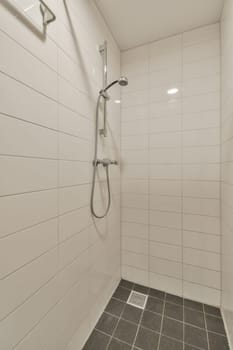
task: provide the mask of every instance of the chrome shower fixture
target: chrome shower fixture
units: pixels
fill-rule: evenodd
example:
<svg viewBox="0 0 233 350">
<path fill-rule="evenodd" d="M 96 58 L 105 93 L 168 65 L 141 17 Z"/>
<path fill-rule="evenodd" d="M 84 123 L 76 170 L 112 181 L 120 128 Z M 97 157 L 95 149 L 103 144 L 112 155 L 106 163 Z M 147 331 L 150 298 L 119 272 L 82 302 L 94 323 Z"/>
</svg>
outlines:
<svg viewBox="0 0 233 350">
<path fill-rule="evenodd" d="M 123 76 L 118 80 L 120 81 L 118 81 L 121 86 L 127 86 L 128 84 L 128 78 L 124 76 Z"/>
<path fill-rule="evenodd" d="M 118 165 L 118 162 L 117 161 L 113 161 L 108 158 L 105 158 L 101 160 L 99 159 L 98 158 L 95 165 L 97 165 L 101 164 L 105 167 L 109 166 L 110 165 Z"/>
<path fill-rule="evenodd" d="M 120 77 L 120 79 L 118 80 L 116 80 L 112 82 L 99 92 L 102 94 L 102 93 L 106 93 L 108 89 L 109 89 L 113 86 L 118 83 L 121 86 L 127 86 L 128 84 L 128 79 L 125 77 Z"/>
<path fill-rule="evenodd" d="M 128 84 L 128 79 L 126 77 L 122 76 L 119 80 L 116 80 L 112 82 L 103 89 L 100 90 L 99 94 L 106 100 L 110 100 L 110 96 L 108 95 L 107 90 L 108 90 L 113 86 L 116 84 L 118 84 L 123 87 L 123 86 L 127 86 Z"/>
<path fill-rule="evenodd" d="M 118 165 L 118 162 L 116 160 L 112 160 L 108 158 L 98 159 L 98 138 L 101 136 L 107 137 L 107 101 L 111 100 L 107 92 L 110 88 L 116 84 L 119 84 L 120 86 L 124 86 L 128 85 L 128 79 L 125 77 L 120 77 L 120 79 L 114 81 L 107 85 L 107 42 L 105 41 L 103 45 L 100 46 L 99 51 L 102 56 L 103 60 L 103 88 L 99 91 L 99 95 L 97 100 L 96 111 L 95 134 L 94 154 L 93 167 L 92 187 L 91 192 L 91 200 L 90 204 L 91 212 L 93 216 L 99 219 L 104 218 L 107 214 L 110 208 L 111 204 L 110 179 L 109 174 L 109 167 L 112 165 Z M 95 210 L 94 206 L 95 184 L 96 186 L 97 169 L 100 164 L 104 167 L 106 174 L 107 189 L 108 197 L 105 211 L 102 215 L 98 215 Z M 103 98 L 103 118 L 104 124 L 103 128 L 99 129 L 99 117 L 100 103 Z"/>
</svg>

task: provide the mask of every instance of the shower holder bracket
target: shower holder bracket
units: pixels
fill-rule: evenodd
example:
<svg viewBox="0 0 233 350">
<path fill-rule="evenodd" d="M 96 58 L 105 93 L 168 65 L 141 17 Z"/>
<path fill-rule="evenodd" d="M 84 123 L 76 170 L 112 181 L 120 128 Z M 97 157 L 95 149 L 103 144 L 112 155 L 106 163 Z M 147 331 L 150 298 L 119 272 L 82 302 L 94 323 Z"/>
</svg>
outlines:
<svg viewBox="0 0 233 350">
<path fill-rule="evenodd" d="M 105 129 L 103 128 L 101 129 L 99 129 L 99 135 L 102 136 L 106 137 L 107 135 L 107 133 Z"/>
<path fill-rule="evenodd" d="M 101 54 L 105 52 L 106 48 L 106 43 L 105 43 L 101 45 L 99 45 L 99 51 Z"/>
</svg>

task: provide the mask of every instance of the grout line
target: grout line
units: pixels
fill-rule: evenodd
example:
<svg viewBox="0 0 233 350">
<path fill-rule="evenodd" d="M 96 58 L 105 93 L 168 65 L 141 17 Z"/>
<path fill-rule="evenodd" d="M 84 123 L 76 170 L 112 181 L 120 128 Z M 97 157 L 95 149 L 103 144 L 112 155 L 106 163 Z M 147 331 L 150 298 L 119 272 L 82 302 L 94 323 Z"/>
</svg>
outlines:
<svg viewBox="0 0 233 350">
<path fill-rule="evenodd" d="M 17 82 L 22 85 L 23 85 L 29 89 L 32 90 L 37 93 L 53 102 L 55 102 L 57 104 L 59 103 L 58 100 L 55 99 L 47 95 L 39 90 L 38 90 L 35 88 L 22 81 L 7 73 L 1 70 L 0 69 L 0 73 L 9 78 Z"/>
<path fill-rule="evenodd" d="M 162 103 L 166 103 L 170 100 L 166 99 L 162 99 L 164 100 L 152 101 L 151 101 L 136 103 L 134 102 L 133 104 L 125 105 L 122 106 L 123 109 L 128 109 L 136 107 L 145 106 L 149 105 L 149 106 L 153 105 L 157 105 Z M 216 90 L 199 94 L 193 94 L 188 96 L 184 96 L 183 100 L 185 100 L 202 96 L 213 95 L 214 95 L 220 92 L 220 88 Z M 192 114 L 196 114 L 209 111 L 215 111 L 221 109 L 219 108 L 208 109 L 210 108 L 206 109 L 203 109 L 196 112 L 192 112 Z M 172 117 L 180 114 L 172 114 L 171 112 L 171 115 L 164 115 L 164 117 Z M 181 101 L 181 98 L 179 97 L 175 98 L 176 102 Z M 129 94 L 127 95 L 137 93 L 135 92 L 130 92 L 132 93 L 127 93 Z M 149 118 L 154 118 L 152 117 L 151 117 L 151 113 Z"/>
<path fill-rule="evenodd" d="M 4 112 L 0 112 L 0 115 L 6 117 L 14 119 L 23 122 L 21 123 L 26 123 L 34 126 L 52 131 L 56 133 L 66 134 L 67 135 L 89 141 L 91 144 L 92 142 L 93 141 L 89 138 L 88 138 L 62 130 L 61 130 L 57 127 L 58 128 L 51 127 L 47 125 L 43 124 L 41 124 L 38 122 L 27 119 L 11 114 Z M 78 115 L 78 117 L 82 118 L 91 123 L 92 123 L 92 121 L 83 115 L 78 112 L 76 112 L 74 113 Z M 60 102 L 55 102 L 56 106 L 59 109 Z"/>
<path fill-rule="evenodd" d="M 40 225 L 48 222 L 55 219 L 59 219 L 60 217 L 65 216 L 65 215 L 76 211 L 80 209 L 88 208 L 88 205 L 85 205 L 85 206 L 70 210 L 66 212 L 59 214 L 55 216 L 53 216 L 45 220 L 38 222 L 35 224 L 28 226 L 25 227 L 21 229 L 10 233 L 0 237 L 0 240 L 17 234 L 21 232 L 25 231 Z M 72 236 L 83 230 L 82 228 L 81 230 L 72 235 Z M 89 223 L 87 227 L 86 225 L 86 228 L 92 225 L 90 224 Z"/>
<path fill-rule="evenodd" d="M 223 83 L 221 79 L 220 107 L 220 125 L 219 129 L 220 149 L 220 156 L 219 154 L 220 162 L 220 168 L 219 172 L 220 184 L 219 188 L 220 206 L 220 261 L 220 291 L 221 289 L 220 296 L 220 310 L 221 310 L 223 298 L 223 261 L 222 257 L 223 249 L 223 213 L 222 215 L 223 205 L 224 201 L 223 200 L 224 191 L 223 188 L 225 174 L 223 163 L 223 146 L 227 140 L 224 140 L 223 135 L 223 131 L 226 124 L 227 126 L 227 121 L 231 119 L 227 118 L 223 120 Z M 221 78 L 223 76 L 222 55 L 220 57 L 220 74 Z M 220 29 L 220 35 L 221 39 L 223 39 L 221 34 L 221 27 Z M 209 336 L 207 332 L 207 336 L 209 340 Z M 221 46 L 220 50 L 223 48 Z M 223 173 L 224 170 L 224 175 Z M 223 321 L 224 323 L 224 318 Z M 220 44 L 221 45 L 221 41 Z"/>
<path fill-rule="evenodd" d="M 12 314 L 29 300 L 35 295 L 44 287 L 48 284 L 54 279 L 58 277 L 56 273 L 60 273 L 71 265 L 77 260 L 86 252 L 87 252 L 88 248 L 87 248 L 83 250 L 75 257 L 75 258 L 60 269 L 59 269 L 47 280 L 38 288 L 35 290 L 26 298 L 18 305 L 12 309 L 11 310 L 8 314 L 1 319 L 0 320 L 1 322 L 5 319 Z M 24 265 L 21 266 L 17 269 L 0 280 L 3 280 L 8 277 L 13 273 L 14 273 L 28 265 L 39 259 L 45 255 L 52 252 L 56 250 L 57 248 L 55 245 L 53 248 L 45 252 L 39 256 Z M 82 273 L 79 280 L 74 283 L 70 288 L 71 289 L 75 284 L 79 282 L 79 281 L 83 275 L 84 271 Z"/>
<path fill-rule="evenodd" d="M 203 306 L 204 320 L 205 324 L 205 328 L 206 332 L 207 342 L 208 350 L 210 350 L 209 338 L 207 326 L 207 322 L 206 317 L 204 305 Z"/>
<path fill-rule="evenodd" d="M 123 97 L 128 97 L 128 95 L 149 90 L 167 89 L 170 84 L 168 83 L 163 83 L 156 86 L 151 85 L 149 81 L 148 83 L 149 83 L 147 87 L 145 88 L 137 88 L 133 87 L 132 90 L 127 90 L 123 92 Z M 196 81 L 210 78 L 214 77 L 215 78 L 219 78 L 221 74 L 217 71 L 214 72 L 202 75 L 196 77 L 186 78 L 184 79 L 185 83 L 193 81 Z M 129 78 L 140 78 L 145 76 L 149 73 L 139 73 L 141 74 L 134 75 Z M 183 83 L 181 79 L 178 79 L 172 83 L 175 85 L 178 84 L 179 86 Z M 169 71 L 169 69 L 163 69 L 159 71 L 155 70 L 151 72 L 149 71 L 151 73 L 155 73 L 160 72 Z M 154 102 L 160 102 L 169 100 L 169 97 L 168 97 L 161 100 L 157 100 Z M 195 96 L 198 94 L 193 94 L 191 95 L 186 95 L 185 97 Z M 176 99 L 182 99 L 182 97 L 176 97 Z M 181 64 L 181 69 L 183 68 L 183 64 Z M 209 93 L 216 92 L 214 91 L 210 91 Z M 215 56 L 218 57 L 220 56 Z"/>
<path fill-rule="evenodd" d="M 58 129 L 51 127 L 47 126 L 49 125 L 41 124 L 40 123 L 27 119 L 25 119 L 21 117 L 11 114 L 4 112 L 0 112 L 0 115 L 5 117 L 14 119 L 23 123 L 26 123 L 35 126 L 52 131 L 56 132 L 57 134 L 58 130 Z M 55 104 L 56 106 L 60 103 L 56 102 Z"/>
<path fill-rule="evenodd" d="M 122 249 L 123 251 L 122 245 L 123 247 L 122 242 L 123 233 L 122 226 L 123 221 L 122 218 L 122 192 L 123 194 L 122 185 L 122 140 L 121 136 L 122 124 L 122 104 L 120 107 L 120 133 L 119 148 L 120 166 L 120 179 L 119 177 L 120 183 L 120 198 L 119 211 L 120 229 L 120 271 L 121 277 L 123 274 L 123 266 Z M 120 100 L 122 100 L 122 89 L 120 89 Z M 122 57 L 120 53 L 120 68 L 121 66 Z"/>
<path fill-rule="evenodd" d="M 0 195 L 0 198 L 5 198 L 13 196 L 19 196 L 27 194 L 31 194 L 43 192 L 55 190 L 57 190 L 57 186 L 53 187 L 51 187 L 39 189 L 29 190 L 31 191 L 25 191 L 21 192 L 11 193 Z"/>
<path fill-rule="evenodd" d="M 59 161 L 59 159 L 58 158 L 48 157 L 43 157 L 34 155 L 32 156 L 28 155 L 12 154 L 4 153 L 0 153 L 0 157 L 18 158 L 32 159 L 39 160 L 46 160 L 55 161 Z"/>
<path fill-rule="evenodd" d="M 28 337 L 28 335 L 32 333 L 37 327 L 47 316 L 62 300 L 66 297 L 71 290 L 73 288 L 81 283 L 80 280 L 74 282 L 76 283 L 73 283 L 59 299 L 44 313 L 42 317 L 40 317 L 38 321 L 34 324 L 32 328 L 29 329 L 19 341 L 15 344 L 11 350 L 15 350 L 22 341 Z M 57 277 L 57 275 L 55 275 L 52 279 L 58 278 Z M 49 283 L 51 280 L 48 282 Z"/>
<path fill-rule="evenodd" d="M 10 39 L 14 42 L 29 54 L 35 58 L 37 60 L 43 64 L 48 68 L 55 73 L 57 73 L 57 66 L 54 68 L 52 64 L 47 63 L 47 61 L 42 59 L 40 54 L 39 57 L 37 54 L 32 51 L 26 46 L 21 42 L 15 39 L 14 36 L 10 35 L 9 32 L 8 32 L 2 28 L 1 29 L 0 31 L 4 34 Z M 57 43 L 53 41 L 49 34 L 49 38 L 50 42 L 54 42 L 53 43 L 56 47 L 56 52 L 57 50 Z"/>
<path fill-rule="evenodd" d="M 41 283 L 40 287 L 35 290 L 29 295 L 19 304 L 15 307 L 11 309 L 10 310 L 3 318 L 0 318 L 0 322 L 2 322 L 6 319 L 16 311 L 21 308 L 24 304 L 34 296 L 47 285 L 53 280 L 57 278 L 56 271 L 53 275 L 42 284 Z M 51 251 L 55 251 L 56 250 L 56 246 L 52 249 L 44 253 L 37 258 L 34 259 L 30 262 L 33 262 L 44 255 Z M 21 268 L 25 266 L 21 266 L 21 267 L 14 271 L 14 273 L 16 272 Z M 3 278 L 10 276 L 8 275 Z"/>
<path fill-rule="evenodd" d="M 184 305 L 184 308 L 202 313 L 204 313 L 204 305 L 211 306 L 213 305 L 209 305 L 205 304 L 204 303 L 193 300 L 178 296 L 179 295 L 170 294 L 163 291 L 160 292 L 166 293 L 165 294 L 164 298 L 159 298 L 147 293 L 148 297 L 155 299 L 159 301 L 164 301 L 167 303 L 179 306 L 181 306 L 181 304 L 171 301 L 168 301 L 167 299 L 167 295 L 171 295 L 182 299 L 184 300 L 193 301 L 198 304 L 201 305 L 202 305 L 202 311 L 196 309 L 185 305 L 183 301 L 182 305 Z M 221 316 L 219 316 L 209 313 L 205 311 L 206 314 L 212 316 L 212 317 L 221 318 Z M 118 286 L 118 287 L 132 291 L 134 290 L 132 286 L 132 288 L 128 288 L 123 286 Z M 116 297 L 112 296 L 112 298 L 120 301 L 124 303 L 126 302 Z M 152 312 L 160 315 L 162 315 L 156 312 L 152 311 L 151 311 Z M 219 307 L 213 306 L 215 308 L 220 309 Z M 182 322 L 178 320 L 176 320 L 179 322 Z M 152 289 L 154 288 L 150 288 L 148 289 Z M 146 293 L 141 293 L 144 294 Z M 196 327 L 199 328 L 201 327 Z M 195 328 L 195 325 L 194 326 Z"/>
<path fill-rule="evenodd" d="M 170 213 L 179 214 L 183 216 L 183 215 L 187 215 L 200 216 L 211 218 L 219 218 L 220 216 L 219 214 L 213 215 L 198 213 L 191 212 L 187 211 L 182 211 L 182 209 L 180 209 L 180 211 L 169 210 L 153 209 L 142 208 L 130 206 L 124 206 L 123 204 L 122 208 L 129 209 L 133 209 L 152 212 L 166 213 Z M 149 197 L 150 199 L 150 196 Z M 181 205 L 182 207 L 182 204 Z"/>
<path fill-rule="evenodd" d="M 216 183 L 214 184 L 220 183 L 220 180 L 214 179 L 208 179 L 190 178 L 184 178 L 184 181 L 187 182 L 206 183 Z M 155 177 L 151 177 L 152 181 L 180 181 L 179 178 L 173 177 L 173 178 Z M 145 181 L 145 177 L 131 177 L 133 176 L 127 177 L 123 175 L 123 180 L 126 181 Z M 193 166 L 198 165 L 202 164 L 200 163 L 201 164 L 196 163 L 192 163 Z M 233 163 L 232 161 L 231 163 Z M 137 165 L 136 163 L 135 165 Z M 197 198 L 199 198 L 198 196 Z"/>
<path fill-rule="evenodd" d="M 139 331 L 142 319 L 144 314 L 145 308 L 144 308 L 142 312 L 138 323 L 136 332 L 134 340 L 132 346 L 133 349 L 136 343 L 137 338 Z"/>
<path fill-rule="evenodd" d="M 202 328 L 190 323 L 181 321 L 163 314 L 159 314 L 148 309 L 143 310 L 146 311 L 147 311 L 155 314 L 159 316 L 162 316 L 162 318 L 166 317 L 167 318 L 181 324 L 187 325 L 191 327 L 195 328 L 199 330 L 206 330 L 206 328 Z M 138 323 L 128 320 L 122 317 L 116 316 L 115 314 L 111 314 L 110 312 L 105 311 L 103 312 L 116 318 L 119 318 L 125 321 L 134 325 L 138 325 Z M 154 330 L 143 325 L 140 326 L 155 333 L 163 335 L 164 334 L 162 333 Z M 211 331 L 208 332 L 210 333 L 221 336 L 225 338 L 228 338 L 224 334 Z M 164 335 L 165 336 L 172 339 L 177 339 L 175 340 L 182 342 L 176 338 L 173 338 L 165 334 Z M 196 311 L 198 310 L 190 309 L 188 310 Z M 166 303 L 167 302 L 164 302 L 164 308 Z M 106 332 L 102 331 L 101 332 L 105 333 Z M 175 304 L 173 305 L 177 305 L 179 304 Z M 98 328 L 97 330 L 100 331 Z M 121 341 L 123 340 L 118 339 Z M 212 316 L 214 315 L 209 315 Z M 127 303 L 126 305 L 128 305 Z M 181 306 L 180 304 L 179 306 Z M 114 338 L 116 338 L 115 336 Z"/>
<path fill-rule="evenodd" d="M 32 51 L 30 51 L 27 47 L 17 40 L 2 29 L 0 29 L 0 32 L 7 37 L 28 54 L 32 57 L 38 62 L 39 62 L 46 67 L 51 71 L 57 76 L 57 81 L 60 77 L 66 81 L 69 82 L 69 85 L 76 90 L 81 93 L 87 96 L 89 96 L 89 95 L 85 90 L 85 92 L 81 90 L 76 87 L 67 79 L 61 76 L 59 72 L 58 61 L 59 50 L 61 49 L 57 42 L 53 40 L 54 39 L 50 37 L 50 39 L 55 45 L 57 49 L 57 66 L 58 67 L 54 68 L 49 64 L 45 61 L 44 61 Z M 35 91 L 36 91 L 45 96 L 53 100 L 55 100 L 54 99 L 46 95 L 27 84 L 2 71 L 0 72 L 3 73 L 3 74 L 19 82 Z M 70 58 L 69 54 L 63 50 L 62 51 Z M 77 63 L 75 64 L 79 67 L 80 67 Z M 58 101 L 58 94 L 57 96 L 57 103 Z M 94 82 L 95 84 L 95 80 L 93 80 Z M 72 62 L 74 63 L 73 59 Z M 86 48 L 85 51 L 87 51 Z"/>
<path fill-rule="evenodd" d="M 217 270 L 204 267 L 199 265 L 195 265 L 185 262 L 184 261 L 183 265 L 188 266 L 207 271 L 212 271 L 218 273 L 220 273 L 220 270 Z M 165 262 L 170 262 L 179 265 L 179 266 L 182 265 L 182 261 L 178 261 L 164 258 L 158 257 L 160 256 L 150 255 L 150 258 L 154 258 Z M 176 277 L 173 276 L 168 274 L 156 271 L 150 270 L 149 268 L 149 271 L 155 274 L 161 275 L 162 276 L 166 276 L 176 280 L 183 280 L 182 278 Z M 204 285 L 210 288 L 217 290 L 219 290 L 219 288 L 213 287 L 206 284 L 201 283 L 194 281 L 186 279 L 188 282 L 199 285 Z M 125 249 L 123 249 L 123 252 L 128 253 L 130 253 L 139 256 L 148 257 L 146 256 L 148 255 L 139 253 Z M 126 263 L 123 265 L 132 267 L 142 271 L 147 271 L 147 269 L 140 268 L 136 266 L 129 264 Z M 208 253 L 212 253 L 213 252 L 200 250 L 200 251 Z M 199 251 L 198 249 L 190 248 L 187 249 L 191 249 Z M 214 254 L 218 255 L 217 253 L 213 253 Z"/>
<path fill-rule="evenodd" d="M 113 333 L 112 331 L 112 336 L 111 336 L 108 344 L 106 348 L 106 350 L 108 350 L 112 339 L 113 338 L 117 328 L 119 324 L 120 320 L 121 319 L 126 307 L 127 303 L 125 301 L 125 304 L 119 316 L 118 322 L 117 323 L 115 327 Z M 119 288 L 119 285 L 118 286 Z"/>
<path fill-rule="evenodd" d="M 1 154 L 0 152 L 0 156 L 9 157 L 14 157 L 34 159 L 50 160 L 59 161 L 70 162 L 85 163 L 89 164 L 91 162 L 84 160 L 77 159 L 61 158 L 54 158 L 50 157 L 46 158 L 47 157 L 33 156 L 27 155 L 11 154 L 5 153 Z"/>
<path fill-rule="evenodd" d="M 209 183 L 209 182 L 213 183 L 213 182 L 217 184 L 220 183 L 220 180 L 196 179 L 186 179 L 183 181 L 187 182 L 204 183 Z M 181 183 L 181 180 L 176 178 L 152 178 L 153 183 L 154 182 L 158 182 L 162 181 L 167 182 L 172 182 Z M 124 180 L 126 182 L 132 180 L 130 181 L 141 182 L 145 182 L 147 178 L 143 177 L 136 178 L 132 177 L 124 177 L 123 181 Z M 196 198 L 203 198 L 201 197 L 193 197 Z M 134 192 L 128 192 L 131 193 L 135 194 L 134 193 Z M 233 160 L 231 163 L 233 164 Z M 215 197 L 214 199 L 216 199 Z M 218 197 L 217 199 L 219 199 Z"/>
<path fill-rule="evenodd" d="M 159 350 L 160 346 L 161 339 L 162 333 L 163 324 L 165 315 L 165 310 L 166 298 L 166 294 L 165 294 L 163 302 L 163 306 L 162 315 L 160 329 L 160 334 L 158 342 L 157 350 Z"/>
<path fill-rule="evenodd" d="M 150 190 L 149 195 L 151 197 L 165 197 L 169 199 L 182 199 L 182 195 L 172 195 L 161 193 L 151 192 Z M 195 196 L 188 195 L 184 196 L 185 199 L 204 200 L 219 201 L 219 198 L 215 197 L 201 197 Z M 136 196 L 140 197 L 147 196 L 148 194 L 147 192 L 141 193 L 137 193 L 124 191 L 123 195 L 126 196 Z M 145 209 L 140 207 L 139 207 L 139 209 Z M 180 182 L 178 179 L 177 182 L 179 181 Z M 144 181 L 143 179 L 142 181 Z M 156 181 L 155 179 L 154 181 Z M 135 208 L 137 208 L 136 206 Z M 233 184 L 232 185 L 233 187 Z"/>
<path fill-rule="evenodd" d="M 57 245 L 55 244 L 48 249 L 44 251 L 43 252 L 32 259 L 28 261 L 14 269 L 9 272 L 2 277 L 1 276 L 0 281 L 4 282 L 3 281 L 27 266 L 38 260 L 49 253 L 50 253 L 57 248 Z"/>
<path fill-rule="evenodd" d="M 184 298 L 183 300 L 183 350 L 185 350 L 185 311 L 184 302 Z"/>
<path fill-rule="evenodd" d="M 61 246 L 64 243 L 75 236 L 80 234 L 84 231 L 91 227 L 92 224 L 89 225 L 82 229 L 78 232 L 74 234 L 65 240 L 62 241 L 46 250 L 42 253 L 39 255 L 28 261 L 22 265 L 18 266 L 17 268 L 13 270 L 9 273 L 0 278 L 0 281 L 3 281 L 12 275 L 16 273 L 20 270 L 26 267 L 42 257 L 50 253 Z M 81 251 L 70 261 L 64 266 L 57 271 L 60 272 L 64 270 L 69 266 L 75 262 L 83 253 L 89 249 L 89 247 L 86 247 Z"/>
<path fill-rule="evenodd" d="M 182 135 L 185 134 L 201 131 L 208 131 L 219 130 L 219 126 L 214 126 L 210 127 L 194 127 L 190 129 L 185 129 L 181 130 L 180 128 L 176 129 L 170 129 L 172 130 L 167 129 L 159 131 L 142 132 L 123 134 L 122 133 L 121 138 L 129 138 L 135 136 L 142 136 L 144 137 L 148 134 L 152 136 L 154 136 L 164 134 L 180 134 L 180 136 L 184 136 Z M 204 148 L 211 147 L 209 148 L 219 146 L 220 140 L 219 143 L 215 144 L 200 144 L 188 145 L 184 145 L 184 148 L 191 148 L 202 147 Z M 153 117 L 155 118 L 150 118 L 149 121 L 153 121 L 164 120 L 164 118 L 170 118 L 168 117 Z M 166 148 L 171 149 L 174 147 L 170 146 L 166 146 L 162 147 L 151 147 L 152 149 L 157 148 Z M 182 148 L 182 146 L 175 146 L 174 149 L 176 150 Z M 178 115 L 175 117 L 183 118 L 182 117 L 182 115 Z M 228 139 L 224 142 L 228 141 L 233 138 L 233 137 L 232 137 Z M 133 125 L 135 121 L 130 121 Z M 129 123 L 129 122 L 125 122 L 125 123 Z M 143 118 L 142 121 L 144 121 Z M 134 151 L 134 149 L 131 150 Z"/>
<path fill-rule="evenodd" d="M 220 289 L 214 288 L 215 287 L 210 287 L 206 285 L 194 282 L 187 280 L 183 280 L 186 282 L 190 283 L 190 284 L 203 287 L 203 286 L 209 289 L 212 289 L 214 291 L 220 292 Z M 169 276 L 170 275 L 162 274 L 157 272 L 149 271 L 151 273 L 155 275 L 161 276 L 165 277 L 164 276 L 170 279 L 173 279 L 177 281 L 182 281 L 182 279 Z M 124 264 L 124 266 L 128 266 L 129 267 L 134 268 L 140 271 L 146 271 L 148 270 L 144 270 L 137 268 L 136 268 L 133 266 Z M 217 272 L 219 273 L 219 271 L 214 271 Z M 191 264 L 190 266 L 192 266 Z M 194 267 L 196 267 L 195 265 Z M 210 271 L 212 271 L 211 269 Z"/>
<path fill-rule="evenodd" d="M 27 230 L 35 227 L 48 222 L 55 219 L 58 219 L 58 216 L 57 215 L 55 216 L 50 217 L 45 220 L 40 221 L 32 225 L 24 227 L 20 229 L 10 233 L 5 234 L 5 235 L 0 237 L 0 240 L 14 235 Z"/>
<path fill-rule="evenodd" d="M 147 247 L 147 251 L 148 255 L 147 260 L 148 267 L 147 271 L 148 285 L 151 286 L 151 277 L 149 272 L 151 268 L 150 257 L 150 238 L 151 234 L 150 223 L 150 216 L 149 212 L 150 206 L 150 198 L 151 178 L 150 167 L 151 153 L 151 149 L 150 144 L 151 144 L 150 123 L 150 106 L 148 102 L 147 108 L 146 106 L 147 116 L 148 117 L 146 122 L 147 124 L 147 195 L 147 206 L 148 204 L 147 213 L 148 226 Z M 149 75 L 150 67 L 150 59 L 149 61 L 150 52 L 149 45 L 147 48 L 148 62 L 147 83 L 147 98 L 149 102 L 150 91 L 150 79 Z"/>
<path fill-rule="evenodd" d="M 211 143 L 213 144 L 188 145 L 183 147 L 185 150 L 194 149 L 199 149 L 214 148 L 219 147 L 220 143 Z M 181 146 L 166 146 L 162 145 L 164 146 L 152 146 L 149 148 L 153 151 L 154 150 L 164 150 L 162 151 L 174 149 L 177 150 L 181 149 Z M 149 134 L 149 136 L 156 136 L 160 135 L 162 136 L 166 135 L 168 136 L 172 134 L 176 134 L 178 137 L 178 134 L 182 135 L 182 131 L 167 131 L 169 132 L 161 131 L 163 132 L 158 132 L 153 134 Z M 130 148 L 126 147 L 122 149 L 123 153 L 126 152 L 130 152 L 135 153 L 138 151 L 146 151 L 147 149 L 146 147 L 134 148 L 130 147 Z M 136 134 L 134 135 L 130 135 L 121 137 L 128 139 L 133 137 L 138 139 L 138 137 L 143 136 L 145 137 L 147 135 Z M 195 131 L 208 130 L 211 128 L 208 128 L 204 129 L 197 129 L 187 130 L 191 132 Z M 225 161 L 225 163 L 229 162 L 233 162 L 231 161 Z M 173 165 L 173 163 L 169 163 L 167 164 Z M 141 164 L 146 164 L 145 161 Z M 217 130 L 219 128 L 213 128 Z M 196 162 L 192 163 L 195 164 Z M 220 163 L 220 161 L 217 162 Z"/>
<path fill-rule="evenodd" d="M 169 241 L 164 241 L 156 239 L 149 239 L 150 242 L 154 242 L 159 243 L 170 246 L 181 247 L 181 244 L 177 244 L 168 242 Z M 217 234 L 208 233 L 191 231 L 192 230 L 184 230 L 186 231 L 197 234 L 210 236 L 212 237 L 219 238 L 219 235 Z M 203 251 L 212 253 L 216 253 L 218 254 L 219 252 L 215 250 L 215 251 L 213 250 L 201 249 L 197 247 L 193 247 L 186 245 L 183 247 L 188 248 Z M 141 237 L 136 235 L 132 236 L 134 235 L 123 234 L 122 236 L 128 238 L 142 240 L 147 240 L 147 238 L 145 237 Z M 177 229 L 173 229 L 174 232 Z M 142 225 L 147 226 L 149 225 L 146 225 L 142 224 Z M 124 221 L 123 223 L 128 223 Z M 158 226 L 153 226 L 156 227 L 160 227 Z M 179 232 L 178 228 L 177 231 Z M 137 253 L 140 254 L 142 253 Z M 163 259 L 165 258 L 160 258 Z"/>
<path fill-rule="evenodd" d="M 192 232 L 200 233 L 203 234 L 207 234 L 216 236 L 220 236 L 218 234 L 206 232 L 200 231 L 194 231 L 189 229 L 185 229 L 185 231 Z M 150 226 L 157 227 L 165 228 L 169 229 L 173 229 L 177 231 L 178 231 L 181 229 L 176 227 L 167 226 L 153 225 L 153 224 Z M 124 220 L 123 223 L 136 224 L 148 226 L 148 224 L 142 223 L 141 222 L 129 221 Z M 188 215 L 193 215 L 191 214 L 185 214 Z M 200 215 L 198 216 L 202 216 L 204 215 Z"/>
<path fill-rule="evenodd" d="M 111 339 L 115 339 L 122 343 L 127 345 L 131 347 L 133 345 L 128 343 L 123 340 L 120 339 L 105 332 L 96 328 L 94 328 L 94 330 L 107 336 L 111 338 Z M 142 327 L 158 335 L 164 336 L 165 337 L 169 339 L 183 344 L 183 342 L 177 339 L 178 338 L 173 338 L 167 335 L 163 334 L 161 334 L 153 330 L 143 326 Z M 188 343 L 186 343 L 183 345 L 189 345 L 193 347 L 198 350 L 206 350 L 198 347 Z M 137 346 L 134 346 L 134 348 L 141 350 L 143 350 L 143 349 Z M 157 350 L 159 350 L 158 348 Z"/>
<path fill-rule="evenodd" d="M 182 88 L 181 95 L 181 148 L 181 195 L 182 199 L 181 208 L 182 213 L 181 218 L 181 258 L 182 268 L 181 266 L 182 280 L 181 284 L 182 296 L 184 297 L 184 148 L 184 133 L 188 131 L 184 131 L 184 110 L 183 106 L 184 102 L 183 90 Z M 182 87 L 184 87 L 184 35 L 182 32 L 181 41 L 182 41 L 181 45 L 182 49 L 181 58 L 182 62 L 181 67 L 181 75 Z M 185 323 L 183 323 L 183 346 L 183 350 L 185 350 L 185 342 L 184 344 L 185 336 Z M 184 308 L 184 298 L 183 299 L 183 322 L 185 321 Z"/>
<path fill-rule="evenodd" d="M 96 328 L 94 330 L 98 332 L 108 336 L 109 338 L 110 336 L 110 339 L 107 345 L 107 349 L 106 347 L 105 350 L 108 350 L 110 345 L 111 341 L 114 339 L 118 340 L 120 342 L 129 346 L 130 346 L 132 345 L 128 343 L 123 340 L 122 340 L 117 337 L 113 336 L 113 333 L 111 336 L 110 334 Z M 100 350 L 99 348 L 98 350 Z M 103 350 L 102 348 L 101 350 Z"/>
</svg>

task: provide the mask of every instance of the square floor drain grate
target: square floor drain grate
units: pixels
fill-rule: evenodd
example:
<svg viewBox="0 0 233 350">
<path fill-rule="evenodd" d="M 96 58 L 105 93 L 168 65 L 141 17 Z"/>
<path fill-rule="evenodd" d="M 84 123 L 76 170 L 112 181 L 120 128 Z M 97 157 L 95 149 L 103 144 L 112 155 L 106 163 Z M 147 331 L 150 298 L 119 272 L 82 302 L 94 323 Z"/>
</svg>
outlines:
<svg viewBox="0 0 233 350">
<path fill-rule="evenodd" d="M 129 304 L 135 307 L 142 309 L 144 309 L 148 298 L 148 296 L 144 294 L 135 291 L 131 291 L 131 292 L 127 301 L 127 304 Z"/>
</svg>

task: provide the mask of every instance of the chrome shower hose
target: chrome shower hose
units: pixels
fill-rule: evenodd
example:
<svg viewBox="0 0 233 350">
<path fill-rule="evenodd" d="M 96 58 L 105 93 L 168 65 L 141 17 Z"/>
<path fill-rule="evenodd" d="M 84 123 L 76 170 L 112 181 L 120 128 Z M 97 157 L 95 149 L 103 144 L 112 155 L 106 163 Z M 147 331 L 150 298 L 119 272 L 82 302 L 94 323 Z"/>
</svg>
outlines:
<svg viewBox="0 0 233 350">
<path fill-rule="evenodd" d="M 97 215 L 94 208 L 94 199 L 96 180 L 97 170 L 98 164 L 97 160 L 98 148 L 98 137 L 99 111 L 100 103 L 102 95 L 100 94 L 98 97 L 96 109 L 96 113 L 95 134 L 95 142 L 94 147 L 95 147 L 94 151 L 93 170 L 92 184 L 91 195 L 91 202 L 90 206 L 92 215 L 97 218 L 100 219 L 105 217 L 109 211 L 111 203 L 110 180 L 109 177 L 109 165 L 105 166 L 107 184 L 108 196 L 108 202 L 107 207 L 103 215 Z"/>
</svg>

